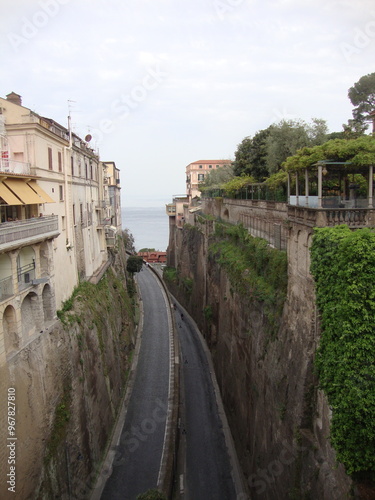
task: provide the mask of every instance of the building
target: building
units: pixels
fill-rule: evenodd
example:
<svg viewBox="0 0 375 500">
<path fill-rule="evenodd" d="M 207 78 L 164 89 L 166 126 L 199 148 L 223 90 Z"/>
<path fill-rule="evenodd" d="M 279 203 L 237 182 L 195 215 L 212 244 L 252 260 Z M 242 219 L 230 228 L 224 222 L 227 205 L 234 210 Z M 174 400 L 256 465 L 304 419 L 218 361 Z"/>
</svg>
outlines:
<svg viewBox="0 0 375 500">
<path fill-rule="evenodd" d="M 120 232 L 122 230 L 121 207 L 121 197 L 120 174 L 120 170 L 116 167 L 115 162 L 108 162 L 106 161 L 102 163 L 104 170 L 104 184 L 105 190 L 108 194 L 108 198 L 110 211 L 110 224 L 116 228 L 116 231 Z"/>
<path fill-rule="evenodd" d="M 228 165 L 232 164 L 231 160 L 200 160 L 189 164 L 186 168 L 186 193 L 189 199 L 189 204 L 195 198 L 200 196 L 199 184 L 204 181 L 207 174 L 214 169 Z"/>
<path fill-rule="evenodd" d="M 22 105 L 21 96 L 12 92 L 6 99 L 0 98 L 0 212 L 1 216 L 0 233 L 0 314 L 3 320 L 0 326 L 0 361 L 6 356 L 16 352 L 44 330 L 49 321 L 55 320 L 57 310 L 70 296 L 75 286 L 82 280 L 95 280 L 109 264 L 108 247 L 112 246 L 114 235 L 119 225 L 115 213 L 113 219 L 105 183 L 105 173 L 108 169 L 86 141 L 59 124 L 51 119 L 40 116 Z M 108 237 L 107 229 L 114 220 L 116 224 Z M 113 175 L 118 177 L 118 170 L 114 166 Z"/>
<path fill-rule="evenodd" d="M 148 263 L 158 263 L 165 264 L 167 260 L 167 252 L 149 251 L 147 252 L 138 252 L 138 256 L 142 257 L 143 260 Z"/>
</svg>

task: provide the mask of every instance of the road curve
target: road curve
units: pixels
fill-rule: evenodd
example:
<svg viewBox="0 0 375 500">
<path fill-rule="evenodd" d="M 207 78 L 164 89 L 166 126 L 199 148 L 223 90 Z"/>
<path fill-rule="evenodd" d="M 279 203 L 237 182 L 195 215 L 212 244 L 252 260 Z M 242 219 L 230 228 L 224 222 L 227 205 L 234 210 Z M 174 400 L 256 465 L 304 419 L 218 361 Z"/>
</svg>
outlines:
<svg viewBox="0 0 375 500">
<path fill-rule="evenodd" d="M 168 409 L 169 379 L 170 371 L 170 353 L 169 334 L 170 328 L 167 309 L 167 298 L 158 281 L 151 271 L 144 267 L 143 271 L 139 272 L 137 279 L 143 303 L 143 328 L 141 348 L 132 391 L 120 440 L 112 467 L 112 474 L 108 479 L 101 496 L 101 500 L 135 500 L 138 494 L 142 493 L 149 489 L 157 487 L 163 450 L 165 434 L 165 426 Z"/>
</svg>

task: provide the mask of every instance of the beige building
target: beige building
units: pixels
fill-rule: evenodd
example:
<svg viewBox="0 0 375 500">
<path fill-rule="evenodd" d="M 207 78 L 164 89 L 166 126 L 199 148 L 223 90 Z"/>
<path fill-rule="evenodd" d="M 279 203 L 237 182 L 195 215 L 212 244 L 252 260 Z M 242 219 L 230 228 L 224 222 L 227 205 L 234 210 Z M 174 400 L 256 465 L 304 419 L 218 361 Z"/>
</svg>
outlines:
<svg viewBox="0 0 375 500">
<path fill-rule="evenodd" d="M 44 331 L 49 321 L 56 320 L 56 312 L 65 300 L 69 298 L 75 286 L 82 280 L 95 280 L 108 263 L 108 247 L 113 246 L 114 229 L 106 240 L 107 230 L 112 221 L 105 186 L 105 168 L 87 142 L 52 120 L 40 116 L 23 106 L 19 95 L 11 92 L 6 99 L 0 98 L 0 212 L 1 216 L 0 233 L 0 315 L 3 320 L 0 326 L 0 362 L 17 352 Z"/>
<path fill-rule="evenodd" d="M 205 176 L 211 171 L 218 168 L 223 166 L 232 164 L 231 160 L 200 160 L 189 164 L 186 168 L 186 193 L 188 197 L 190 202 L 195 198 L 200 196 L 199 184 L 205 180 Z"/>
<path fill-rule="evenodd" d="M 116 231 L 119 232 L 122 230 L 121 201 L 120 171 L 116 166 L 114 162 L 106 162 L 108 161 L 102 163 L 104 171 L 104 186 L 106 195 L 108 198 L 109 213 L 110 221 L 111 226 L 116 228 Z"/>
</svg>

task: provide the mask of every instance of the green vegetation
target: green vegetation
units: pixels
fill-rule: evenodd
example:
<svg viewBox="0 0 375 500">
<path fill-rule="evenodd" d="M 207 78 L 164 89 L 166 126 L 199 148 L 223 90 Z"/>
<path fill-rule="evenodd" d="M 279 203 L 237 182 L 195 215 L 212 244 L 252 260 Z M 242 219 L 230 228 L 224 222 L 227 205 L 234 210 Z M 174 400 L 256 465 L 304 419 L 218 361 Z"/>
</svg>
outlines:
<svg viewBox="0 0 375 500">
<path fill-rule="evenodd" d="M 176 268 L 166 266 L 163 271 L 163 279 L 166 281 L 173 283 L 177 283 L 178 281 L 178 276 Z"/>
<path fill-rule="evenodd" d="M 71 392 L 71 386 L 65 387 L 63 395 L 59 403 L 56 407 L 52 430 L 46 450 L 45 463 L 47 463 L 54 456 L 59 445 L 64 439 L 66 434 L 66 430 L 70 417 L 70 406 L 72 397 Z"/>
<path fill-rule="evenodd" d="M 142 257 L 136 255 L 132 255 L 128 257 L 127 261 L 127 265 L 126 269 L 129 273 L 133 274 L 140 271 L 142 269 L 143 261 Z"/>
<path fill-rule="evenodd" d="M 322 336 L 316 359 L 316 363 L 321 387 L 325 392 L 333 412 L 331 424 L 331 441 L 337 453 L 337 457 L 345 466 L 348 473 L 360 478 L 364 477 L 375 479 L 375 334 L 374 329 L 375 307 L 375 233 L 367 228 L 351 232 L 346 225 L 332 228 L 316 229 L 311 251 L 312 259 L 311 270 L 316 282 L 317 304 L 321 313 Z"/>
<path fill-rule="evenodd" d="M 166 497 L 159 491 L 155 489 L 150 489 L 144 493 L 137 496 L 137 500 L 166 500 Z"/>
<path fill-rule="evenodd" d="M 209 248 L 209 256 L 226 270 L 233 289 L 242 295 L 246 295 L 249 299 L 263 302 L 265 306 L 265 313 L 271 325 L 273 332 L 277 327 L 277 318 L 281 315 L 287 289 L 287 259 L 286 252 L 271 248 L 265 240 L 252 237 L 242 225 L 234 225 L 216 222 L 215 233 L 211 240 Z"/>
</svg>

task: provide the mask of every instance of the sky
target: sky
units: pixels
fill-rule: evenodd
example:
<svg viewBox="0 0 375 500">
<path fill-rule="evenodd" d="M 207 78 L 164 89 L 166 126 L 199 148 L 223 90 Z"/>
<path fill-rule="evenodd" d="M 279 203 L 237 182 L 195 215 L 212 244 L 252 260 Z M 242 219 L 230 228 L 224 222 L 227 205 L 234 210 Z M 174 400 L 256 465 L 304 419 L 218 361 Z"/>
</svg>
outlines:
<svg viewBox="0 0 375 500">
<path fill-rule="evenodd" d="M 347 96 L 348 89 L 364 75 L 375 72 L 375 4 L 371 0 L 129 0 L 14 0 L 3 2 L 0 22 L 1 80 L 1 98 L 13 91 L 21 95 L 24 106 L 65 126 L 70 113 L 73 131 L 81 137 L 92 136 L 91 145 L 104 161 L 114 161 L 120 170 L 123 206 L 157 206 L 170 202 L 173 195 L 185 193 L 185 167 L 191 162 L 207 159 L 233 159 L 238 146 L 244 138 L 284 119 L 299 119 L 309 122 L 314 117 L 326 119 L 329 131 L 340 131 L 351 115 L 353 107 Z"/>
</svg>

